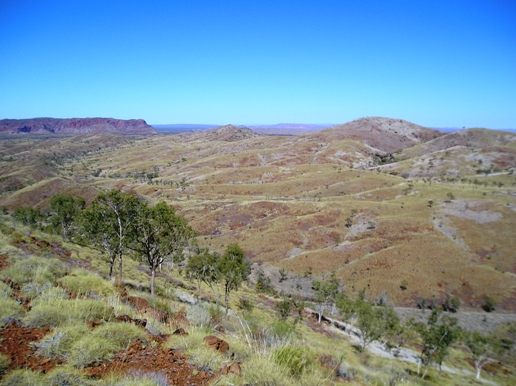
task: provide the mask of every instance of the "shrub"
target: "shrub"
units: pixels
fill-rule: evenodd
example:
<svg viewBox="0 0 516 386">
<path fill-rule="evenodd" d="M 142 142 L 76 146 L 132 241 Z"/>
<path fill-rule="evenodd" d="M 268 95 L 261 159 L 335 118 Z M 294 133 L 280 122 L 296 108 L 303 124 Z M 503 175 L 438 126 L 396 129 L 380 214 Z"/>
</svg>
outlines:
<svg viewBox="0 0 516 386">
<path fill-rule="evenodd" d="M 229 384 L 243 384 L 267 386 L 284 385 L 288 385 L 292 383 L 288 369 L 275 363 L 268 355 L 264 355 L 256 354 L 245 363 L 245 370 L 241 376 L 229 374 L 226 378 Z"/>
<path fill-rule="evenodd" d="M 87 296 L 94 292 L 104 296 L 112 295 L 116 292 L 112 284 L 100 277 L 88 271 L 81 270 L 74 272 L 74 275 L 68 275 L 58 280 L 58 283 L 64 288 L 78 295 L 83 295 Z"/>
<path fill-rule="evenodd" d="M 298 377 L 312 364 L 314 360 L 314 356 L 313 352 L 309 349 L 305 347 L 300 346 L 296 347 L 292 346 L 284 346 L 275 349 L 272 353 L 273 358 L 275 363 L 285 367 L 289 370 L 292 376 Z"/>
<path fill-rule="evenodd" d="M 43 377 L 39 374 L 31 370 L 27 369 L 17 369 L 10 372 L 3 378 L 2 383 L 3 386 L 31 386 L 44 384 Z"/>
<path fill-rule="evenodd" d="M 24 314 L 24 310 L 22 306 L 12 299 L 0 299 L 0 328 L 7 324 L 13 321 L 19 320 Z"/>
</svg>

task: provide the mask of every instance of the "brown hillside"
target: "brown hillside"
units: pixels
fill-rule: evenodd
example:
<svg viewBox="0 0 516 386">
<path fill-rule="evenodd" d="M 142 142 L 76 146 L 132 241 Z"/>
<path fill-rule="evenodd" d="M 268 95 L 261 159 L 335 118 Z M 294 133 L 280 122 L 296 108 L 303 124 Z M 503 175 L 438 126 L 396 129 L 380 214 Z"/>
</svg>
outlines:
<svg viewBox="0 0 516 386">
<path fill-rule="evenodd" d="M 322 139 L 329 141 L 352 139 L 363 142 L 383 153 L 392 153 L 412 146 L 419 143 L 428 141 L 444 134 L 434 129 L 429 129 L 409 122 L 404 120 L 379 117 L 369 117 L 356 120 L 318 132 L 309 135 L 315 139 Z"/>
</svg>

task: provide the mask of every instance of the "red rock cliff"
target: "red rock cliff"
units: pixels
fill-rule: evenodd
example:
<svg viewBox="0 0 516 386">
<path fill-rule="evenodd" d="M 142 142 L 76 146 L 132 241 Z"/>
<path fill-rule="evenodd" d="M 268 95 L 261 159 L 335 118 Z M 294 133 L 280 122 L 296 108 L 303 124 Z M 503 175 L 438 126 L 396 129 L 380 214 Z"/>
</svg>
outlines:
<svg viewBox="0 0 516 386">
<path fill-rule="evenodd" d="M 31 119 L 8 119 L 0 120 L 0 133 L 16 134 L 19 133 L 44 134 L 73 134 L 106 133 L 129 135 L 157 134 L 156 130 L 150 126 L 143 120 L 139 119 L 125 120 L 121 120 L 110 118 L 75 118 L 67 119 L 45 118 L 35 118 Z"/>
</svg>

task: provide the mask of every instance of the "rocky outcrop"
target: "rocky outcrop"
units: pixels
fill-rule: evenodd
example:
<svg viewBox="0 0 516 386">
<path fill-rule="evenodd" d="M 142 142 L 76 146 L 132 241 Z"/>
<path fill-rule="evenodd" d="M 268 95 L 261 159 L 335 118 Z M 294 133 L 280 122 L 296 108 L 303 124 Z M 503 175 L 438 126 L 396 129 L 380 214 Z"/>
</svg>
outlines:
<svg viewBox="0 0 516 386">
<path fill-rule="evenodd" d="M 95 134 L 104 133 L 128 135 L 140 135 L 157 134 L 156 130 L 141 119 L 121 120 L 110 118 L 74 118 L 68 119 L 46 118 L 35 118 L 31 119 L 8 119 L 0 120 L 0 133 L 13 134 L 69 134 Z"/>
<path fill-rule="evenodd" d="M 261 135 L 246 127 L 238 127 L 231 125 L 222 126 L 214 129 L 207 130 L 202 134 L 207 140 L 218 141 L 233 142 L 242 140 L 250 138 L 260 137 Z"/>
</svg>

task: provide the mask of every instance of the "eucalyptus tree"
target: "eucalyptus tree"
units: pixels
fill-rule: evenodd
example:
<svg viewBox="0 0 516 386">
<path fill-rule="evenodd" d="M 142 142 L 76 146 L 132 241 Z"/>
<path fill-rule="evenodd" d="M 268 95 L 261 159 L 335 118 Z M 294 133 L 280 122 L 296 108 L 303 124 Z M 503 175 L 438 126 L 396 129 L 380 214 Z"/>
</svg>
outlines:
<svg viewBox="0 0 516 386">
<path fill-rule="evenodd" d="M 318 323 L 321 323 L 322 318 L 322 314 L 329 306 L 333 312 L 333 310 L 336 304 L 339 293 L 339 282 L 336 277 L 334 272 L 332 272 L 331 277 L 327 280 L 323 281 L 313 280 L 312 285 L 314 292 L 316 306 L 318 313 Z"/>
<path fill-rule="evenodd" d="M 110 264 L 109 276 L 112 277 L 115 261 L 118 260 L 119 277 L 120 283 L 122 280 L 123 254 L 131 240 L 131 235 L 134 234 L 134 227 L 138 217 L 138 208 L 141 204 L 136 196 L 113 189 L 107 192 L 99 194 L 94 200 L 91 206 L 82 211 L 81 216 L 81 225 L 84 231 L 83 237 L 95 247 L 103 251 L 108 255 Z"/>
<path fill-rule="evenodd" d="M 144 202 L 141 202 L 138 207 L 136 220 L 133 224 L 129 248 L 145 258 L 149 266 L 151 273 L 151 294 L 154 294 L 156 270 L 165 260 L 170 260 L 174 262 L 183 259 L 183 252 L 185 248 L 189 246 L 191 239 L 197 234 L 188 224 L 186 219 L 176 214 L 174 208 L 164 202 L 160 202 L 151 207 Z"/>
<path fill-rule="evenodd" d="M 230 292 L 238 289 L 243 282 L 246 281 L 251 271 L 250 263 L 246 260 L 244 252 L 238 244 L 230 244 L 218 262 L 217 267 L 224 287 L 225 297 L 226 315 L 229 307 L 229 300 Z"/>
<path fill-rule="evenodd" d="M 63 239 L 67 239 L 71 234 L 72 229 L 79 214 L 85 207 L 85 200 L 81 197 L 75 197 L 71 195 L 56 194 L 50 200 L 50 206 L 54 213 L 50 219 L 54 231 L 60 231 Z"/>
<path fill-rule="evenodd" d="M 205 249 L 190 257 L 187 264 L 187 273 L 198 282 L 198 292 L 200 293 L 201 285 L 202 281 L 213 290 L 213 285 L 219 281 L 220 277 L 220 273 L 218 269 L 219 259 L 220 259 L 219 255 L 215 253 L 211 253 L 206 249 Z"/>
</svg>

